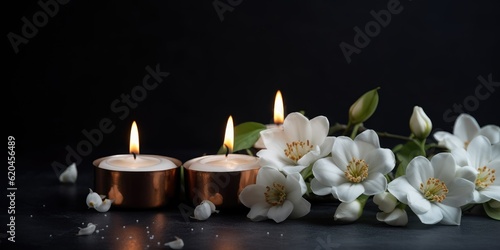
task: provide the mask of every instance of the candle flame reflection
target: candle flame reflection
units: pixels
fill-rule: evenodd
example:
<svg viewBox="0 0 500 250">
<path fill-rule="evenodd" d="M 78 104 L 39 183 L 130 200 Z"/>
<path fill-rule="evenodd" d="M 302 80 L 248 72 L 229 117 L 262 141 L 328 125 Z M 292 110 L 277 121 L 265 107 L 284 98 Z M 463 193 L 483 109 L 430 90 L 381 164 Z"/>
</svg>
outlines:
<svg viewBox="0 0 500 250">
<path fill-rule="evenodd" d="M 279 89 L 276 94 L 274 105 L 274 123 L 280 125 L 278 124 L 282 124 L 284 121 L 284 107 L 282 95 Z"/>
<path fill-rule="evenodd" d="M 225 154 L 231 153 L 233 151 L 234 137 L 234 128 L 232 116 L 229 116 L 226 127 L 224 141 L 224 145 L 227 149 L 229 151 Z"/>
<path fill-rule="evenodd" d="M 130 138 L 129 152 L 132 154 L 139 154 L 139 138 L 137 125 L 135 121 L 133 121 L 131 129 Z"/>
</svg>

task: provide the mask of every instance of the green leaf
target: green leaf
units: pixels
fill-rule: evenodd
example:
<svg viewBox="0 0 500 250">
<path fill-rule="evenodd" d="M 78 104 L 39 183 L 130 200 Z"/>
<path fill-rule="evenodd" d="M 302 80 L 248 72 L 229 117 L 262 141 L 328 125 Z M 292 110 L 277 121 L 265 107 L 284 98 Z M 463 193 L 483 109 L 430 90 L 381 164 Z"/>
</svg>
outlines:
<svg viewBox="0 0 500 250">
<path fill-rule="evenodd" d="M 483 203 L 483 207 L 487 215 L 491 218 L 496 220 L 500 220 L 500 208 L 494 208 L 490 206 L 488 202 L 484 202 L 486 203 Z"/>
<path fill-rule="evenodd" d="M 234 138 L 233 153 L 238 151 L 247 149 L 252 148 L 255 143 L 260 137 L 260 132 L 267 127 L 263 124 L 255 122 L 244 122 L 234 127 Z M 226 148 L 222 145 L 219 150 L 217 154 L 226 154 Z"/>
<path fill-rule="evenodd" d="M 401 144 L 394 147 L 393 151 L 398 161 L 397 170 L 396 168 L 395 178 L 399 177 L 400 176 L 405 175 L 407 166 L 412 159 L 417 156 L 422 155 L 422 151 L 418 144 L 413 141 L 409 141 L 404 144 Z"/>
</svg>

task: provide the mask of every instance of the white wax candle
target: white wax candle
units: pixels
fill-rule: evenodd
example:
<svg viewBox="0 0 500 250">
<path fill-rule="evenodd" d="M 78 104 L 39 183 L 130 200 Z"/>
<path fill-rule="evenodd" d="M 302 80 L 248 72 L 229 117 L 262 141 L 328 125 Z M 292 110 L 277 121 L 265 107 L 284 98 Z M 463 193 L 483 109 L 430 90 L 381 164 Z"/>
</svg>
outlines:
<svg viewBox="0 0 500 250">
<path fill-rule="evenodd" d="M 229 172 L 242 171 L 256 169 L 260 168 L 257 157 L 252 156 L 248 155 L 236 154 L 230 154 L 226 155 L 211 155 L 199 157 L 188 161 L 184 164 L 184 168 L 191 170 L 209 172 Z"/>
<path fill-rule="evenodd" d="M 177 167 L 176 163 L 174 163 L 172 159 L 168 157 L 156 155 L 136 155 L 136 159 L 132 154 L 124 154 L 120 155 L 115 155 L 101 158 L 94 161 L 94 165 L 98 166 L 100 168 L 113 171 L 136 172 L 162 171 L 172 169 Z"/>
</svg>

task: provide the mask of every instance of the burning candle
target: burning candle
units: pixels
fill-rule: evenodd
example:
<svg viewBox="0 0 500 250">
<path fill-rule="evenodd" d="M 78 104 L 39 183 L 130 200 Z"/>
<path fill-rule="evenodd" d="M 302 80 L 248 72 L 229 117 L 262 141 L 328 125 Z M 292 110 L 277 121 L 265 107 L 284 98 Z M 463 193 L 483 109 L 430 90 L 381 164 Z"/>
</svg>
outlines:
<svg viewBox="0 0 500 250">
<path fill-rule="evenodd" d="M 275 97 L 274 108 L 273 121 L 275 122 L 272 124 L 266 124 L 266 128 L 268 129 L 275 128 L 282 128 L 282 125 L 284 121 L 284 107 L 282 95 L 280 90 L 278 90 Z M 265 147 L 263 141 L 259 136 L 259 139 L 255 142 L 254 147 L 254 148 L 259 149 L 264 149 Z"/>
<path fill-rule="evenodd" d="M 134 121 L 131 128 L 129 150 L 131 154 L 122 154 L 109 156 L 97 159 L 93 162 L 96 172 L 96 192 L 102 194 L 107 194 L 107 197 L 114 200 L 113 206 L 140 208 L 158 207 L 165 205 L 169 199 L 174 197 L 176 186 L 176 173 L 181 164 L 179 160 L 169 157 L 158 155 L 143 155 L 139 154 L 139 135 L 136 122 Z"/>
<path fill-rule="evenodd" d="M 226 155 L 207 155 L 192 159 L 186 162 L 183 166 L 186 170 L 187 192 L 195 205 L 204 200 L 209 200 L 219 207 L 233 207 L 239 204 L 238 196 L 242 189 L 250 184 L 255 183 L 257 173 L 260 166 L 258 162 L 258 158 L 253 156 L 240 154 L 232 154 L 234 139 L 234 128 L 232 116 L 229 116 L 226 128 L 223 146 L 227 149 Z"/>
</svg>

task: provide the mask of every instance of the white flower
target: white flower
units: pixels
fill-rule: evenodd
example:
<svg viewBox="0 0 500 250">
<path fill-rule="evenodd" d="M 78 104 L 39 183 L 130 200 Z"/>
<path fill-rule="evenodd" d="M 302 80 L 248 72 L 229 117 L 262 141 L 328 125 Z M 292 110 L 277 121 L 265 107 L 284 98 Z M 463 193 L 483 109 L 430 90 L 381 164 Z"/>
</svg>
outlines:
<svg viewBox="0 0 500 250">
<path fill-rule="evenodd" d="M 472 139 L 479 135 L 483 135 L 487 137 L 493 145 L 500 142 L 500 127 L 495 125 L 488 125 L 481 127 L 479 125 L 475 118 L 470 115 L 464 113 L 459 116 L 456 120 L 453 129 L 453 134 L 443 131 L 438 131 L 433 135 L 439 145 L 443 146 L 451 150 L 455 148 L 466 148 Z"/>
<path fill-rule="evenodd" d="M 75 183 L 77 179 L 77 170 L 76 165 L 77 164 L 73 163 L 64 170 L 59 177 L 59 181 L 63 183 Z"/>
<path fill-rule="evenodd" d="M 176 240 L 169 242 L 165 243 L 164 246 L 168 246 L 173 249 L 182 249 L 184 245 L 184 243 L 182 239 L 176 236 L 175 235 Z"/>
<path fill-rule="evenodd" d="M 261 150 L 257 153 L 261 166 L 273 167 L 286 174 L 298 173 L 318 159 L 324 157 L 330 153 L 335 138 L 328 136 L 329 126 L 329 120 L 324 116 L 318 116 L 310 120 L 300 113 L 295 112 L 287 115 L 281 128 L 274 128 L 263 130 L 260 134 L 266 148 Z"/>
<path fill-rule="evenodd" d="M 354 140 L 344 136 L 337 137 L 333 146 L 332 153 L 332 157 L 323 158 L 319 160 L 314 164 L 312 169 L 314 177 L 311 181 L 311 188 L 314 193 L 318 195 L 326 195 L 331 193 L 336 198 L 343 202 L 349 202 L 353 201 L 362 194 L 369 195 L 374 195 L 385 191 L 387 186 L 387 180 L 384 175 L 392 171 L 395 165 L 395 158 L 394 154 L 390 149 L 380 148 L 379 139 L 375 131 L 371 130 L 367 130 L 357 135 Z"/>
<path fill-rule="evenodd" d="M 386 191 L 381 193 L 380 193 L 373 196 L 373 202 L 377 205 L 380 210 L 386 213 L 389 213 L 393 211 L 398 203 L 398 200 L 390 193 Z"/>
<path fill-rule="evenodd" d="M 357 220 L 361 215 L 363 211 L 363 206 L 360 201 L 359 202 L 356 198 L 354 201 L 348 202 L 342 202 L 337 208 L 334 215 L 334 221 L 352 222 Z"/>
<path fill-rule="evenodd" d="M 247 217 L 254 221 L 259 221 L 267 219 L 271 219 L 278 223 L 283 221 L 288 218 L 298 218 L 304 216 L 309 213 L 311 204 L 303 198 L 298 173 L 285 176 L 285 175 L 274 168 L 266 167 L 261 167 L 257 175 L 256 184 L 252 184 L 245 187 L 240 194 L 239 198 L 242 204 L 251 209 L 247 215 Z"/>
<path fill-rule="evenodd" d="M 392 211 L 387 213 L 388 212 L 378 212 L 376 215 L 377 220 L 385 223 L 392 226 L 403 226 L 407 225 L 408 221 L 408 217 L 406 211 L 400 208 L 396 208 Z"/>
<path fill-rule="evenodd" d="M 500 154 L 500 147 L 491 145 L 490 141 L 484 136 L 481 135 L 474 138 L 469 144 L 466 150 L 462 148 L 456 148 L 451 151 L 456 160 L 458 165 L 461 166 L 458 170 L 458 174 L 462 177 L 467 179 L 475 183 L 475 186 L 473 203 L 483 203 L 488 201 L 491 199 L 500 200 L 500 181 L 496 177 L 500 171 L 500 159 L 492 158 L 496 155 Z M 467 175 L 469 172 L 467 167 L 473 168 L 476 174 L 472 175 Z M 466 173 L 462 173 L 465 169 Z"/>
<path fill-rule="evenodd" d="M 112 204 L 115 201 L 111 199 L 104 199 L 106 200 L 102 201 L 101 205 L 93 207 L 99 212 L 107 212 L 110 208 Z"/>
<path fill-rule="evenodd" d="M 84 228 L 78 227 L 79 229 L 79 233 L 78 231 L 77 235 L 88 235 L 92 234 L 95 230 L 96 228 L 96 224 L 90 223 L 88 223 L 87 227 Z"/>
<path fill-rule="evenodd" d="M 411 131 L 417 138 L 421 139 L 425 139 L 430 133 L 432 129 L 432 123 L 429 117 L 427 116 L 422 108 L 418 106 L 414 106 L 413 112 L 411 117 L 410 120 L 409 124 Z"/>
<path fill-rule="evenodd" d="M 401 202 L 408 205 L 424 224 L 435 224 L 440 222 L 444 224 L 455 225 L 459 225 L 461 220 L 461 207 L 471 201 L 473 197 L 474 183 L 465 179 L 456 176 L 456 163 L 451 153 L 440 153 L 432 157 L 431 161 L 422 156 L 418 156 L 411 160 L 406 169 L 406 174 L 395 179 L 389 183 L 388 190 Z"/>
<path fill-rule="evenodd" d="M 94 208 L 100 206 L 102 203 L 102 197 L 91 189 L 89 187 L 89 193 L 86 198 L 86 203 L 89 209 L 90 208 Z"/>
</svg>

